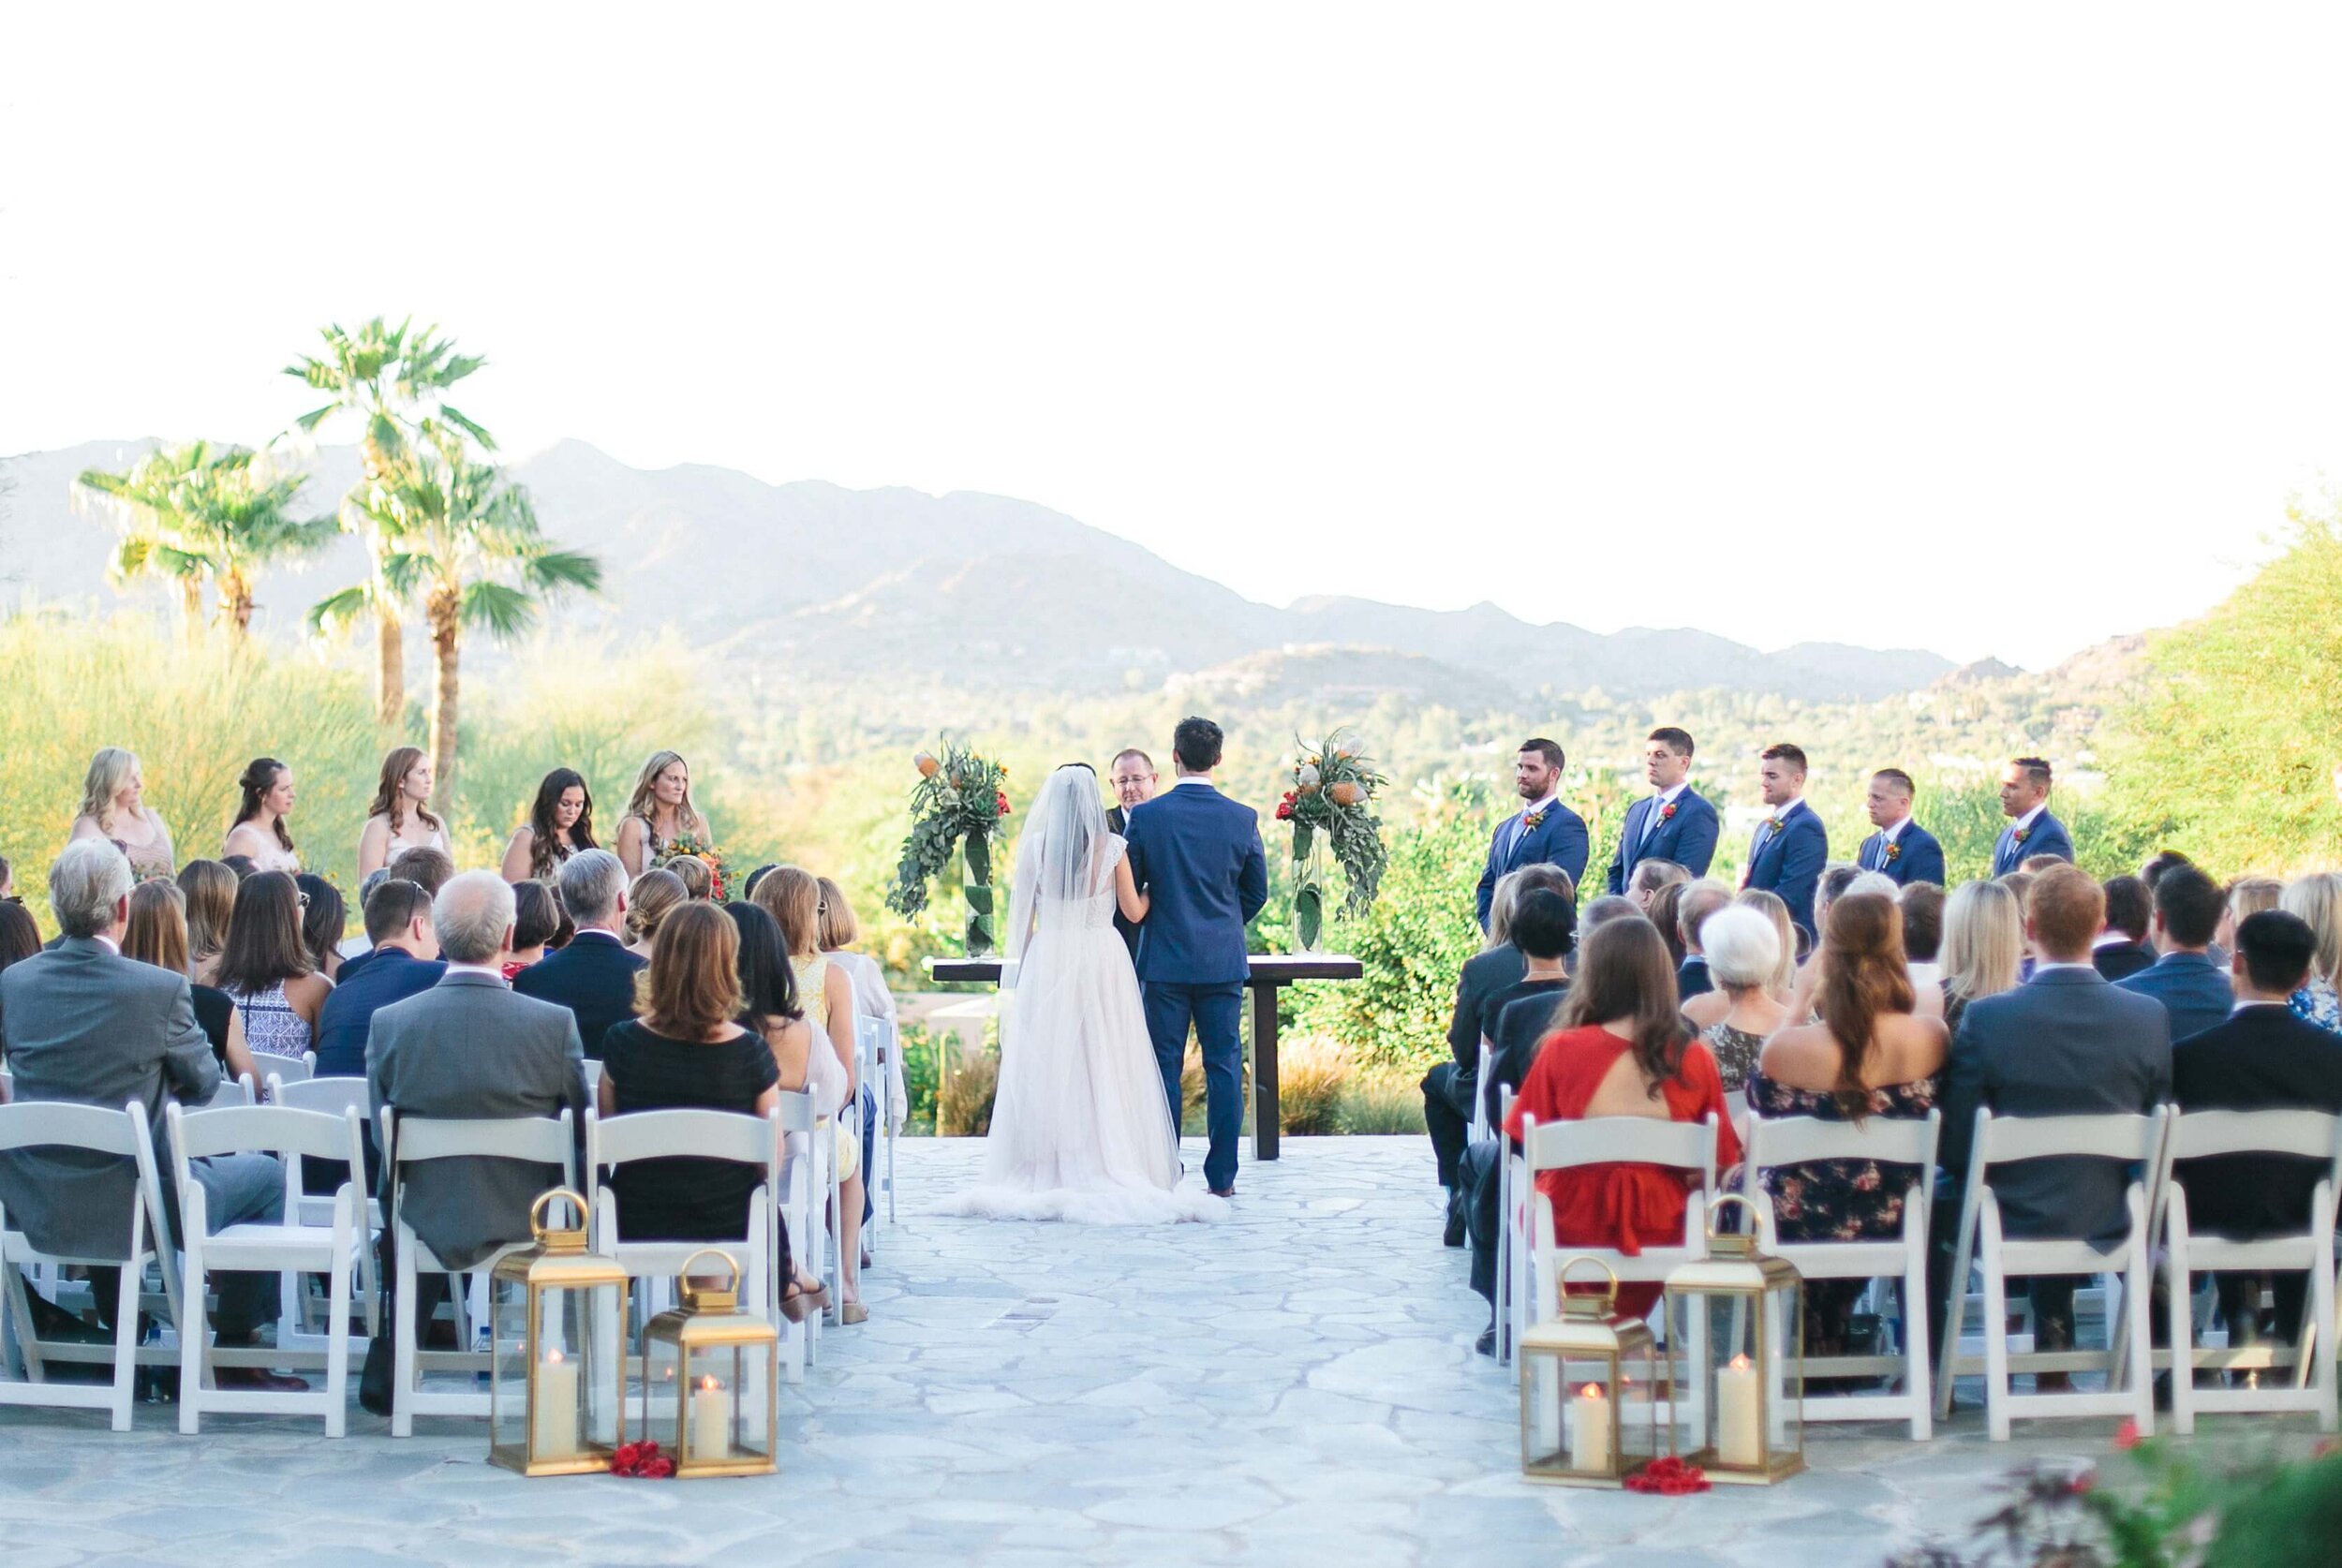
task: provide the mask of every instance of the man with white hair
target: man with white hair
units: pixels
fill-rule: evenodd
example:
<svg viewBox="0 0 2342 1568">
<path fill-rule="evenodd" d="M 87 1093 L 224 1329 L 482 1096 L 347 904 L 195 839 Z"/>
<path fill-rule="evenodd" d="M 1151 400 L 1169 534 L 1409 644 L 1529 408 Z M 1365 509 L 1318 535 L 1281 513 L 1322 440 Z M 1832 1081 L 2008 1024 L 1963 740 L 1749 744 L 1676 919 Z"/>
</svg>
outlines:
<svg viewBox="0 0 2342 1568">
<path fill-rule="evenodd" d="M 386 1105 L 405 1118 L 496 1119 L 557 1116 L 566 1106 L 581 1125 L 586 1102 L 580 1036 L 574 1017 L 566 1008 L 515 994 L 502 978 L 501 966 L 511 954 L 516 907 L 512 889 L 493 872 L 456 875 L 443 886 L 433 902 L 433 924 L 447 969 L 434 988 L 378 1010 L 371 1021 L 366 1071 L 376 1119 Z M 457 1158 L 423 1162 L 406 1176 L 402 1216 L 431 1252 L 452 1268 L 470 1267 L 507 1243 L 529 1239 L 528 1210 L 539 1194 L 567 1179 L 562 1168 L 493 1158 Z M 393 1146 L 383 1161 L 383 1204 L 389 1214 L 397 1176 Z"/>
<path fill-rule="evenodd" d="M 166 1108 L 172 1101 L 194 1108 L 208 1102 L 220 1085 L 220 1072 L 194 1013 L 187 977 L 120 955 L 134 876 L 124 853 L 105 838 L 69 842 L 51 868 L 49 895 L 63 934 L 54 947 L 0 971 L 0 1033 L 14 1077 L 14 1100 L 78 1102 L 118 1110 L 134 1100 L 144 1108 L 162 1156 Z M 27 1148 L 0 1153 L 0 1196 L 11 1223 L 40 1251 L 80 1257 L 120 1256 L 136 1196 L 136 1170 L 128 1160 L 59 1148 Z M 191 1174 L 204 1191 L 210 1227 L 281 1220 L 283 1172 L 273 1155 L 246 1153 L 193 1161 Z M 212 1324 L 221 1344 L 245 1343 L 273 1314 L 277 1284 L 273 1275 L 218 1274 Z M 298 1392 L 306 1383 L 252 1368 L 220 1368 L 215 1375 L 223 1386 Z M 113 1269 L 91 1271 L 100 1318 L 111 1325 L 118 1304 Z"/>
</svg>

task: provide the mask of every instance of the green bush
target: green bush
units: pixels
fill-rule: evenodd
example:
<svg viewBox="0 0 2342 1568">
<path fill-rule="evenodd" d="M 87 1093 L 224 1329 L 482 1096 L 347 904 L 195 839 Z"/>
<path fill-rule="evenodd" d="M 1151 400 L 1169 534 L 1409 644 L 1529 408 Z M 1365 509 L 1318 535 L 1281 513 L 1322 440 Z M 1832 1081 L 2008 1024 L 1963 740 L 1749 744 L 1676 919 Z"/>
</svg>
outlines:
<svg viewBox="0 0 2342 1568">
<path fill-rule="evenodd" d="M 1356 1073 L 1345 1086 L 1339 1110 L 1339 1132 L 1359 1135 L 1420 1134 L 1426 1132 L 1422 1094 L 1418 1082 L 1409 1074 Z"/>
</svg>

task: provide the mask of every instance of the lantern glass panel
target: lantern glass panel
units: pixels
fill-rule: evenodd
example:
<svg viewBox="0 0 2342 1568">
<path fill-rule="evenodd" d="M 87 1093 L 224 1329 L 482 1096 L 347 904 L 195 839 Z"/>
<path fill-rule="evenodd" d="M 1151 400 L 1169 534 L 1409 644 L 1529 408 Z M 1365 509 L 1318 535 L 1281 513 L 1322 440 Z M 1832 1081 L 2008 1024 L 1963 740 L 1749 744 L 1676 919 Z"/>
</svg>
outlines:
<svg viewBox="0 0 2342 1568">
<path fill-rule="evenodd" d="M 769 1467 L 774 1461 L 772 1387 L 777 1369 L 770 1343 L 731 1343 L 694 1347 L 688 1358 L 687 1388 L 680 1417 L 679 1463 Z"/>
<path fill-rule="evenodd" d="M 1759 1289 L 1671 1289 L 1668 1295 L 1668 1326 L 1677 1386 L 1685 1392 L 1675 1411 L 1676 1451 L 1720 1481 L 1771 1481 L 1802 1468 L 1802 1293 L 1793 1277 Z"/>
</svg>

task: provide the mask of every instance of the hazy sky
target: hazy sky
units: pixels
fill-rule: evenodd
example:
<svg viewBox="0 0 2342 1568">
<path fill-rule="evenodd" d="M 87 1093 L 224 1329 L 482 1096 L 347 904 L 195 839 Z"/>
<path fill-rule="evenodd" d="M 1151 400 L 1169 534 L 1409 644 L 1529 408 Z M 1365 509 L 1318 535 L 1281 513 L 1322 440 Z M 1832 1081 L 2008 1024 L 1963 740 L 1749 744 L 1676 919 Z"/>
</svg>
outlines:
<svg viewBox="0 0 2342 1568">
<path fill-rule="evenodd" d="M 2342 139 L 2335 83 L 2342 10 L 2121 7 L 1118 6 L 538 7 L 16 6 L 0 15 L 0 453 L 140 435 L 264 440 L 306 405 L 304 388 L 274 374 L 327 320 L 413 312 L 493 357 L 461 402 L 520 452 L 574 435 L 642 466 L 708 461 L 778 480 L 996 491 L 1046 503 L 1267 601 L 1334 591 L 1452 609 L 1490 599 L 1528 619 L 1696 626 L 1770 647 L 1810 637 L 2044 663 L 2108 634 L 2178 618 L 2213 603 L 2342 458 Z"/>
</svg>

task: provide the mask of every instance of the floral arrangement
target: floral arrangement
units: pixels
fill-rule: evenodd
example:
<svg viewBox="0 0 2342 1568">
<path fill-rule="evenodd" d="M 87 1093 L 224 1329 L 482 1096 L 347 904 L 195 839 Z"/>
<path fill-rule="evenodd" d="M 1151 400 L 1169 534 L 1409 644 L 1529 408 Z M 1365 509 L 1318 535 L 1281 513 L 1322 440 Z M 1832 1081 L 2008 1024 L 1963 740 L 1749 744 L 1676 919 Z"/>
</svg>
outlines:
<svg viewBox="0 0 2342 1568">
<path fill-rule="evenodd" d="M 941 757 L 921 749 L 912 760 L 920 778 L 911 797 L 912 829 L 903 843 L 895 884 L 886 897 L 887 907 L 905 917 L 916 915 L 928 906 L 930 881 L 949 865 L 956 849 L 964 856 L 963 888 L 969 910 L 965 929 L 967 954 L 976 957 L 992 952 L 997 939 L 990 848 L 1002 820 L 1013 813 L 1004 787 L 1009 772 L 1004 765 L 947 741 Z"/>
<path fill-rule="evenodd" d="M 1280 800 L 1274 818 L 1291 823 L 1296 944 L 1303 951 L 1317 951 L 1326 923 L 1324 871 L 1316 851 L 1321 836 L 1343 868 L 1348 887 L 1342 914 L 1360 914 L 1374 902 L 1387 857 L 1371 806 L 1377 791 L 1388 784 L 1347 731 L 1338 729 L 1319 747 L 1300 746 L 1291 770 L 1292 786 Z"/>
<path fill-rule="evenodd" d="M 1652 1460 L 1623 1480 L 1624 1490 L 1668 1496 L 1682 1496 L 1712 1490 L 1712 1486 L 1703 1470 L 1674 1456 L 1664 1456 Z"/>
<path fill-rule="evenodd" d="M 653 859 L 653 867 L 665 867 L 677 859 L 691 858 L 701 861 L 708 869 L 711 881 L 711 899 L 719 904 L 728 901 L 728 886 L 725 864 L 719 851 L 691 836 L 679 836 L 666 844 Z"/>
<path fill-rule="evenodd" d="M 610 1473 L 617 1476 L 651 1479 L 662 1479 L 674 1476 L 675 1470 L 674 1459 L 662 1454 L 658 1442 L 646 1440 L 637 1442 L 622 1444 L 615 1451 Z"/>
</svg>

